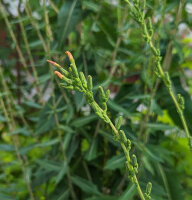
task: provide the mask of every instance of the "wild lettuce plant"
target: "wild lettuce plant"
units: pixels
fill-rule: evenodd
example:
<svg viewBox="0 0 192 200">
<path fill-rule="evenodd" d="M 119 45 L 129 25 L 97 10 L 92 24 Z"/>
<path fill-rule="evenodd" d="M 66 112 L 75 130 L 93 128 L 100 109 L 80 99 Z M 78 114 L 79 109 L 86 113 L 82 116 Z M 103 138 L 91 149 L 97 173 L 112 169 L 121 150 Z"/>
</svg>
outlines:
<svg viewBox="0 0 192 200">
<path fill-rule="evenodd" d="M 99 86 L 99 90 L 100 104 L 95 101 L 93 91 L 92 77 L 90 75 L 86 78 L 83 72 L 78 72 L 74 59 L 71 53 L 68 50 L 66 53 L 71 63 L 68 71 L 63 68 L 58 64 L 52 61 L 48 60 L 47 61 L 57 67 L 62 73 L 55 71 L 55 75 L 59 77 L 62 81 L 60 84 L 61 87 L 71 90 L 75 90 L 84 94 L 85 98 L 91 107 L 95 112 L 99 118 L 101 118 L 104 122 L 110 126 L 113 132 L 115 141 L 119 142 L 124 152 L 126 159 L 126 165 L 128 172 L 128 177 L 135 185 L 137 189 L 139 196 L 143 200 L 151 199 L 150 195 L 152 186 L 151 182 L 147 182 L 146 191 L 143 195 L 137 176 L 138 170 L 138 165 L 137 158 L 135 154 L 130 155 L 131 145 L 131 141 L 127 137 L 125 133 L 121 128 L 122 120 L 122 116 L 119 117 L 116 124 L 112 122 L 107 113 L 107 102 L 109 98 L 110 94 L 110 89 L 105 92 L 102 86 Z"/>
<path fill-rule="evenodd" d="M 136 0 L 131 1 L 127 0 L 124 1 L 127 2 L 132 17 L 140 26 L 142 30 L 142 36 L 145 40 L 149 46 L 153 54 L 153 58 L 155 62 L 155 66 L 154 69 L 157 76 L 159 78 L 163 81 L 168 90 L 169 94 L 172 99 L 172 100 L 175 105 L 176 109 L 184 128 L 186 135 L 188 139 L 188 144 L 191 151 L 192 151 L 192 138 L 190 135 L 186 120 L 184 116 L 183 111 L 185 107 L 184 99 L 181 94 L 175 94 L 174 90 L 173 85 L 168 72 L 167 71 L 165 72 L 161 64 L 161 60 L 162 60 L 160 49 L 154 45 L 153 36 L 154 31 L 152 25 L 151 19 L 149 16 L 146 20 L 145 9 L 146 11 L 146 0 L 140 0 L 142 1 Z"/>
</svg>

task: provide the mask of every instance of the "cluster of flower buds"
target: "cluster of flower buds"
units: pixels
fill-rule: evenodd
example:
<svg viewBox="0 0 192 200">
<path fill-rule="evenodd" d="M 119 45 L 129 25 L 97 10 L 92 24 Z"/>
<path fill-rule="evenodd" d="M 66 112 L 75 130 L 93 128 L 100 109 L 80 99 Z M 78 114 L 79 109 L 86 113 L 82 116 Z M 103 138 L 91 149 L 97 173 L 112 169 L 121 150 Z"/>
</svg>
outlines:
<svg viewBox="0 0 192 200">
<path fill-rule="evenodd" d="M 114 126 L 107 114 L 107 102 L 109 98 L 110 94 L 110 91 L 108 89 L 105 93 L 101 86 L 99 86 L 99 95 L 102 107 L 99 106 L 95 100 L 93 95 L 93 91 L 92 77 L 89 75 L 86 80 L 86 78 L 83 72 L 78 73 L 74 58 L 73 57 L 69 51 L 66 52 L 66 53 L 70 61 L 70 66 L 67 71 L 58 64 L 52 61 L 48 60 L 47 61 L 57 67 L 62 73 L 58 72 L 60 71 L 55 71 L 55 75 L 62 80 L 62 82 L 59 86 L 72 90 L 76 90 L 80 92 L 83 92 L 86 99 L 89 104 L 93 109 L 98 116 L 111 126 L 115 136 L 114 138 L 120 143 L 124 151 L 127 160 L 126 163 L 127 168 L 129 173 L 129 177 L 131 181 L 135 184 L 137 188 L 140 188 L 139 184 L 137 180 L 136 175 L 138 172 L 138 165 L 136 155 L 135 157 L 134 153 L 130 159 L 129 153 L 131 148 L 131 142 L 126 136 L 125 132 L 122 130 L 120 130 L 123 118 L 120 116 L 117 121 L 116 125 Z M 139 190 L 141 194 L 141 190 L 139 189 Z"/>
<path fill-rule="evenodd" d="M 60 78 L 64 82 L 60 83 L 60 86 L 67 89 L 74 90 L 81 92 L 83 92 L 85 97 L 87 101 L 94 110 L 97 115 L 107 123 L 110 121 L 107 115 L 107 102 L 109 98 L 110 93 L 109 89 L 108 91 L 107 89 L 106 94 L 101 86 L 99 86 L 99 93 L 103 109 L 95 102 L 92 89 L 93 91 L 92 77 L 89 75 L 86 80 L 86 78 L 83 72 L 79 73 L 76 66 L 75 61 L 72 55 L 69 51 L 65 51 L 69 59 L 70 63 L 70 67 L 69 67 L 68 71 L 63 68 L 58 64 L 55 62 L 48 60 L 46 61 L 57 67 L 62 73 L 62 75 L 59 71 L 55 71 L 55 75 Z"/>
<path fill-rule="evenodd" d="M 146 188 L 145 196 L 146 200 L 150 200 L 151 198 L 150 193 L 151 195 L 152 183 L 150 182 L 148 182 Z"/>
</svg>

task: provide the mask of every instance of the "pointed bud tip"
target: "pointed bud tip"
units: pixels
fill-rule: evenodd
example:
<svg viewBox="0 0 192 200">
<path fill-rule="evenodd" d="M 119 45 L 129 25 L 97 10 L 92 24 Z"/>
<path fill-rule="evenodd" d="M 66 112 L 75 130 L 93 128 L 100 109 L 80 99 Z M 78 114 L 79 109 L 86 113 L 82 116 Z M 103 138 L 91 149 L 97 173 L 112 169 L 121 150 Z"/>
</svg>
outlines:
<svg viewBox="0 0 192 200">
<path fill-rule="evenodd" d="M 65 54 L 67 54 L 68 58 L 69 58 L 70 62 L 74 62 L 74 59 L 72 55 L 69 51 L 66 51 Z"/>
<path fill-rule="evenodd" d="M 50 60 L 46 60 L 47 62 L 59 68 L 62 67 L 60 65 L 55 62 Z"/>
<path fill-rule="evenodd" d="M 55 62 L 54 62 L 50 60 L 45 60 L 49 63 L 55 65 Z"/>
<path fill-rule="evenodd" d="M 60 72 L 56 71 L 53 73 L 61 79 L 65 78 L 64 77 Z"/>
</svg>

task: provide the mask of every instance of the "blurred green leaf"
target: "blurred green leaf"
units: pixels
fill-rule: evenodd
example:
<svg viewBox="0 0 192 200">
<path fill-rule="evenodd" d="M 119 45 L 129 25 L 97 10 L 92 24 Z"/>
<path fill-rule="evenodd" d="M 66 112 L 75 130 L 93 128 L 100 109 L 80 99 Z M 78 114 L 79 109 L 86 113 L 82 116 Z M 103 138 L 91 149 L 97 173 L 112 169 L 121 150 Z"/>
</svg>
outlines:
<svg viewBox="0 0 192 200">
<path fill-rule="evenodd" d="M 91 194 L 101 195 L 102 194 L 98 191 L 97 186 L 93 183 L 87 180 L 77 176 L 72 176 L 74 177 L 71 177 L 72 182 L 77 186 L 83 191 L 86 193 Z"/>
</svg>

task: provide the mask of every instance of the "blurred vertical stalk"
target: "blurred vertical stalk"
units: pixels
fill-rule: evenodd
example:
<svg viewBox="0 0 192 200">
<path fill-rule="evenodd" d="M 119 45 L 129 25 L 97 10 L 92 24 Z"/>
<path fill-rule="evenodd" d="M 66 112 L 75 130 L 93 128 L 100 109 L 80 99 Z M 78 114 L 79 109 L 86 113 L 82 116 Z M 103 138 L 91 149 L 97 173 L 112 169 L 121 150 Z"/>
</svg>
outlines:
<svg viewBox="0 0 192 200">
<path fill-rule="evenodd" d="M 117 52 L 120 45 L 122 41 L 122 30 L 126 20 L 128 14 L 127 10 L 128 12 L 128 6 L 126 5 L 125 9 L 124 7 L 123 17 L 121 21 L 119 22 L 118 23 L 118 35 L 115 46 L 113 53 L 112 52 L 111 68 L 109 75 L 109 78 L 112 78 L 117 68 L 117 65 L 115 63 L 117 55 Z M 119 12 L 121 11 L 119 11 L 118 10 L 118 15 L 119 15 L 118 19 L 120 20 L 122 18 L 120 18 L 121 16 Z M 117 9 L 119 10 L 119 8 Z"/>
<path fill-rule="evenodd" d="M 29 3 L 28 0 L 26 0 L 25 9 L 26 13 L 30 20 L 32 25 L 35 29 L 40 40 L 42 44 L 45 51 L 46 53 L 47 51 L 47 46 L 39 29 L 39 27 L 32 15 L 32 11 Z"/>
<path fill-rule="evenodd" d="M 147 141 L 148 135 L 148 130 L 146 127 L 146 125 L 150 115 L 151 105 L 152 105 L 152 101 L 155 95 L 157 90 L 160 83 L 160 79 L 156 79 L 156 81 L 152 89 L 152 92 L 149 100 L 149 104 L 144 119 L 141 124 L 138 136 L 138 140 L 140 140 L 142 135 L 143 135 L 143 143 L 144 145 Z M 167 71 L 169 68 L 171 63 L 172 57 L 172 51 L 173 45 L 172 47 L 172 42 L 171 40 L 168 44 L 165 56 L 163 62 L 162 67 Z M 181 0 L 179 4 L 176 16 L 175 23 L 176 27 L 173 32 L 174 37 L 175 36 L 177 31 L 177 28 L 182 18 L 182 11 L 185 1 L 186 0 Z M 165 15 L 166 1 L 168 0 L 164 0 L 162 14 L 163 17 Z M 163 21 L 162 17 L 161 20 L 159 24 L 158 33 L 160 36 L 160 28 L 162 25 Z M 143 132 L 144 130 L 144 134 Z"/>
<path fill-rule="evenodd" d="M 31 64 L 34 77 L 36 82 L 37 88 L 37 92 L 39 96 L 40 100 L 40 101 L 44 106 L 44 101 L 42 95 L 40 87 L 40 85 L 37 72 L 35 68 L 35 63 L 30 49 L 29 44 L 27 37 L 27 35 L 23 24 L 22 21 L 19 21 L 19 24 L 23 38 L 27 53 L 29 57 L 29 60 Z M 18 18 L 21 18 L 19 10 L 18 11 Z"/>
<path fill-rule="evenodd" d="M 55 91 L 54 82 L 54 74 L 50 63 L 49 65 L 49 69 L 51 77 L 51 84 L 52 90 L 51 94 L 53 107 L 54 115 L 56 123 L 57 128 L 58 128 L 57 132 L 59 139 L 63 156 L 64 161 L 67 163 L 67 158 L 64 146 L 62 140 L 62 136 L 60 131 L 59 128 L 60 125 L 57 113 L 57 110 L 55 96 L 54 89 Z M 47 39 L 47 49 L 46 53 L 48 57 L 51 57 L 50 51 L 50 47 L 51 43 L 53 40 L 53 36 L 49 22 L 49 19 L 46 7 L 45 0 L 43 0 L 43 7 L 45 23 L 45 28 Z M 77 200 L 77 199 L 73 186 L 71 179 L 70 170 L 67 164 L 67 170 L 66 170 L 68 181 L 69 186 L 72 198 L 75 200 Z"/>
<path fill-rule="evenodd" d="M 27 187 L 31 200 L 35 200 L 32 190 L 32 188 L 29 181 L 27 177 L 26 170 L 24 162 L 21 157 L 20 153 L 19 152 L 19 138 L 17 134 L 12 136 L 12 140 L 13 142 L 16 155 L 21 167 L 23 175 L 24 175 L 24 179 L 27 186 Z M 8 113 L 6 109 L 6 107 L 4 103 L 4 101 L 2 97 L 0 97 L 0 104 L 2 108 L 3 112 L 7 122 L 10 133 L 16 130 L 16 125 L 14 120 L 12 116 L 9 117 Z M 9 110 L 9 112 L 11 116 L 11 112 Z"/>
<path fill-rule="evenodd" d="M 21 62 L 24 68 L 25 69 L 28 76 L 28 77 L 32 77 L 32 76 L 28 69 L 27 64 L 25 60 L 24 56 L 18 44 L 16 37 L 9 21 L 7 16 L 5 12 L 5 10 L 2 4 L 1 5 L 1 0 L 0 3 L 0 11 L 2 14 L 3 18 L 5 22 L 11 37 L 16 47 L 16 50 L 19 56 Z M 32 84 L 35 85 L 33 86 L 37 88 L 35 84 L 34 83 L 33 81 Z"/>
<path fill-rule="evenodd" d="M 3 71 L 1 65 L 0 67 L 0 78 L 3 88 L 2 86 L 2 91 L 3 91 L 8 94 L 6 95 L 5 96 L 6 102 L 9 110 L 13 116 L 19 116 L 22 122 L 28 129 L 33 137 L 34 137 L 33 131 L 31 129 L 28 123 L 25 119 L 22 112 L 20 111 L 16 111 L 12 108 L 16 107 L 16 102 L 15 102 L 11 92 L 10 91 L 4 78 L 4 76 Z M 35 138 L 39 144 L 38 138 L 35 137 Z"/>
<path fill-rule="evenodd" d="M 50 4 L 54 11 L 58 14 L 59 12 L 59 10 L 53 2 L 52 0 L 48 0 Z"/>
</svg>

